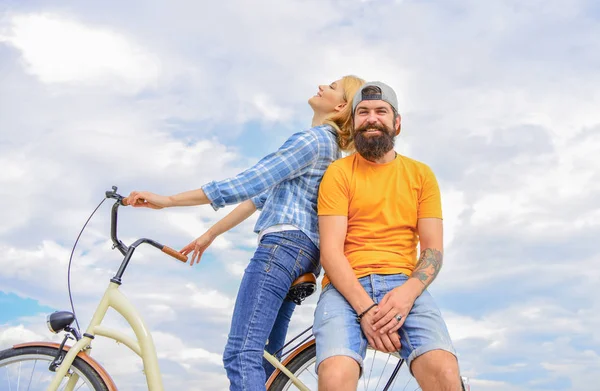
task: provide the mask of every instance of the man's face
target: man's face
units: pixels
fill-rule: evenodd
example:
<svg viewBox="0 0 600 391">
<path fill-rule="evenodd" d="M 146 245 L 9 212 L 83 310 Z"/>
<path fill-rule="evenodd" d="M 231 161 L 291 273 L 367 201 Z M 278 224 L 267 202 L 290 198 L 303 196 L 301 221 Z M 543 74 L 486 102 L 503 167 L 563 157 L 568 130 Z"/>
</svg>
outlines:
<svg viewBox="0 0 600 391">
<path fill-rule="evenodd" d="M 356 108 L 354 116 L 354 128 L 355 132 L 354 139 L 357 151 L 366 159 L 373 161 L 381 158 L 388 152 L 393 149 L 395 136 L 399 133 L 400 123 L 400 118 L 394 118 L 394 113 L 392 108 L 388 103 L 381 100 L 367 100 L 359 103 Z"/>
</svg>

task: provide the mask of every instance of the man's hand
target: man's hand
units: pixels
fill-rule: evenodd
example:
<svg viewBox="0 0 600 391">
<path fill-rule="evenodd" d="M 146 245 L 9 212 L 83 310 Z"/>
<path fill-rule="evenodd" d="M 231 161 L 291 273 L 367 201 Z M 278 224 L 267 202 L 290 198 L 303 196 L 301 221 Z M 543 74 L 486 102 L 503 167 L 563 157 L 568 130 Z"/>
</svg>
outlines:
<svg viewBox="0 0 600 391">
<path fill-rule="evenodd" d="M 379 333 L 373 330 L 372 323 L 373 325 L 373 318 L 377 307 L 374 307 L 363 316 L 361 320 L 361 328 L 371 346 L 375 349 L 385 353 L 391 353 L 399 351 L 401 346 L 399 334 L 398 333 L 384 334 Z"/>
<path fill-rule="evenodd" d="M 170 197 L 162 196 L 146 191 L 132 191 L 129 196 L 123 199 L 123 203 L 130 206 L 137 207 L 144 207 L 154 209 L 160 209 L 171 206 Z"/>
<path fill-rule="evenodd" d="M 397 331 L 400 329 L 413 306 L 416 299 L 420 295 L 419 287 L 414 287 L 413 283 L 406 283 L 388 292 L 378 305 L 377 311 L 373 314 L 371 328 L 375 332 L 379 334 L 386 334 L 397 335 Z M 418 284 L 422 283 L 414 280 Z"/>
<path fill-rule="evenodd" d="M 191 267 L 195 263 L 199 263 L 202 255 L 209 245 L 213 242 L 216 237 L 208 231 L 193 241 L 182 249 L 180 253 L 186 256 L 191 252 L 192 254 L 190 265 Z"/>
</svg>

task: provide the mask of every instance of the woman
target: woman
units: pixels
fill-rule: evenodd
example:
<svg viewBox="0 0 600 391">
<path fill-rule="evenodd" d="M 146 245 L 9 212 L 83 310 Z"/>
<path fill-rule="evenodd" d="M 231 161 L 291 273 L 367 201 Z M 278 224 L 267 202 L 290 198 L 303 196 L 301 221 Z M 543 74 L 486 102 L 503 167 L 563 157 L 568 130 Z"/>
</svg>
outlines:
<svg viewBox="0 0 600 391">
<path fill-rule="evenodd" d="M 231 204 L 242 203 L 204 234 L 181 250 L 184 255 L 192 254 L 191 264 L 199 261 L 203 252 L 217 236 L 238 224 L 257 210 L 263 210 L 254 229 L 259 235 L 259 245 L 244 274 L 237 297 L 230 331 L 223 359 L 232 390 L 264 390 L 266 379 L 273 369 L 263 358 L 263 349 L 273 353 L 283 346 L 289 323 L 295 304 L 285 299 L 292 282 L 301 275 L 309 272 L 320 273 L 318 231 L 316 210 L 318 187 L 324 173 L 330 163 L 340 157 L 340 150 L 351 150 L 353 146 L 351 100 L 364 81 L 354 76 L 346 76 L 328 85 L 319 86 L 317 94 L 308 101 L 314 113 L 311 128 L 294 134 L 274 153 L 267 155 L 254 166 L 232 178 L 217 182 L 211 182 L 198 189 L 171 196 L 161 196 L 148 192 L 132 192 L 125 202 L 133 206 L 160 209 L 165 207 L 210 204 L 216 209 Z"/>
</svg>

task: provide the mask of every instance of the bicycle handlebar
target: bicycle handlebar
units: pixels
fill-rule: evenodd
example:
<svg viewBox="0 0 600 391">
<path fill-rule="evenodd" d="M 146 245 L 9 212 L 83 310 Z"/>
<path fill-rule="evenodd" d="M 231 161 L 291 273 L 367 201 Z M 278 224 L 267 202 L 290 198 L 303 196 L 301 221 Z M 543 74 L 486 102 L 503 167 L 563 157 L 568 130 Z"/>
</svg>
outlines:
<svg viewBox="0 0 600 391">
<path fill-rule="evenodd" d="M 174 249 L 167 246 L 163 246 L 161 250 L 163 252 L 185 263 L 188 261 L 188 257 L 184 255 L 175 250 Z"/>
<path fill-rule="evenodd" d="M 133 252 L 138 245 L 142 243 L 147 243 L 161 250 L 161 251 L 182 262 L 187 262 L 188 258 L 174 249 L 150 239 L 138 239 L 135 243 L 128 247 L 119 240 L 117 234 L 118 207 L 122 205 L 127 205 L 124 201 L 124 197 L 118 194 L 116 186 L 112 186 L 112 190 L 105 193 L 107 199 L 108 198 L 115 199 L 116 201 L 112 208 L 111 221 L 111 238 L 113 242 L 113 247 L 116 248 L 126 257 L 116 277 L 120 278 Z"/>
</svg>

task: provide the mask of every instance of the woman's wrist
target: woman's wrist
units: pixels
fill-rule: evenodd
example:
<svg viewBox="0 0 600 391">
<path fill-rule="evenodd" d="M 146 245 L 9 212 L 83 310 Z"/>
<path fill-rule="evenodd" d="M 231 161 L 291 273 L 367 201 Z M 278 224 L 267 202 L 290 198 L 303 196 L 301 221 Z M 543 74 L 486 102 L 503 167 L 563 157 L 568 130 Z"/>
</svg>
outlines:
<svg viewBox="0 0 600 391">
<path fill-rule="evenodd" d="M 222 233 L 214 226 L 210 228 L 204 233 L 209 237 L 209 238 L 213 240 Z"/>
<path fill-rule="evenodd" d="M 166 196 L 165 199 L 166 207 L 171 207 L 176 206 L 175 196 Z"/>
</svg>

